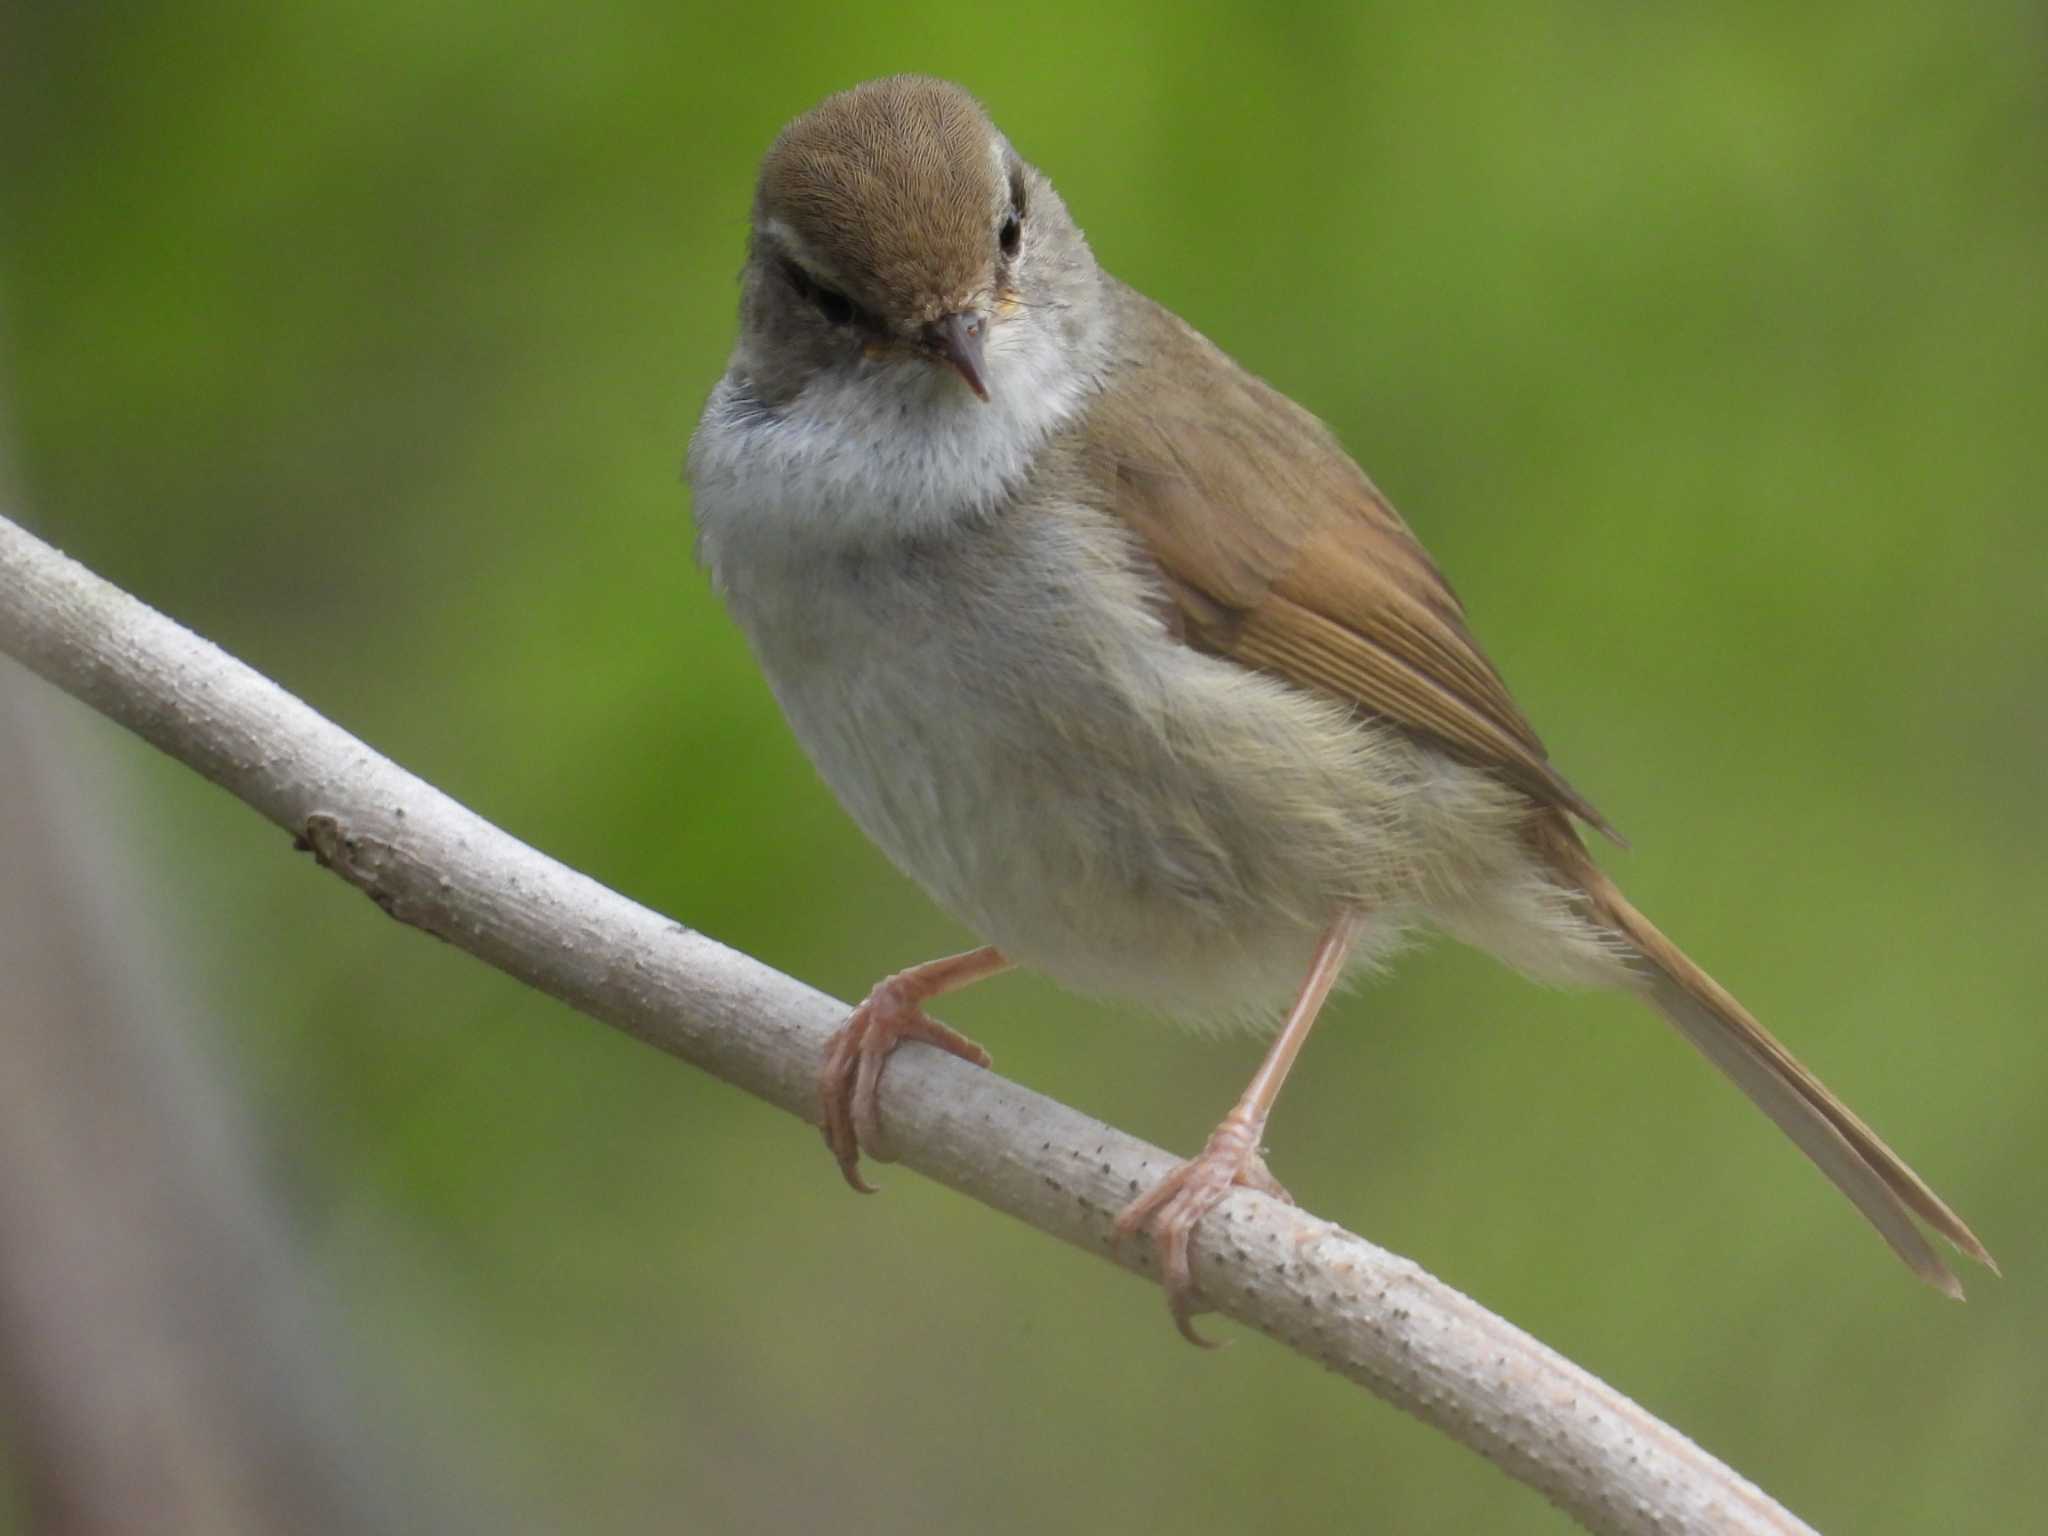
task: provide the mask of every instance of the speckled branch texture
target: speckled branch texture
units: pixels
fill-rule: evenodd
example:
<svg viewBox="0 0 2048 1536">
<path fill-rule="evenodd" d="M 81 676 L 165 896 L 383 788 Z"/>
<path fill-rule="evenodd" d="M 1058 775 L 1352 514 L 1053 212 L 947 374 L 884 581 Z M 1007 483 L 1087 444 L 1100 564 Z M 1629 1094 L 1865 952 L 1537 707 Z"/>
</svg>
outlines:
<svg viewBox="0 0 2048 1536">
<path fill-rule="evenodd" d="M 391 916 L 427 931 L 569 1004 L 810 1122 L 816 1118 L 813 1082 L 824 1044 L 846 1007 L 537 853 L 367 747 L 252 670 L 0 518 L 0 649 L 254 807 Z M 1763 1493 L 1620 1394 L 1410 1263 L 1295 1207 L 1240 1190 L 1207 1221 L 1196 1242 L 1195 1279 L 1212 1306 L 1415 1414 L 1541 1492 L 1593 1531 L 1608 1533 L 1784 1533 L 1810 1530 Z M 1116 1211 L 1171 1166 L 1171 1156 L 1014 1084 L 920 1045 L 903 1047 L 885 1077 L 882 1108 L 903 1164 L 1086 1251 L 1148 1273 L 1143 1244 L 1113 1255 L 1108 1235 Z M 1162 1323 L 1159 1348 L 1181 1347 Z"/>
</svg>

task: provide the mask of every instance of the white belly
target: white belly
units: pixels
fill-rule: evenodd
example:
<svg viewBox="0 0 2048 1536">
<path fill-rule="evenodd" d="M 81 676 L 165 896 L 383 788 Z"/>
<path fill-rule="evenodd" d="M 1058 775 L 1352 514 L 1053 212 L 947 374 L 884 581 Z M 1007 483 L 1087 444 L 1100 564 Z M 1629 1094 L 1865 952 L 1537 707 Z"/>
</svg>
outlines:
<svg viewBox="0 0 2048 1536">
<path fill-rule="evenodd" d="M 1179 1014 L 1274 1018 L 1303 975 L 1315 940 L 1341 908 L 1367 915 L 1353 967 L 1382 958 L 1424 917 L 1550 979 L 1610 979 L 1612 963 L 1526 856 L 1513 830 L 1528 807 L 1517 790 L 1351 708 L 1188 648 L 1164 628 L 1160 595 L 1124 531 L 1090 508 L 995 496 L 937 513 L 929 500 L 869 504 L 876 488 L 816 472 L 815 444 L 782 424 L 754 442 L 693 445 L 700 548 L 804 748 L 858 824 L 897 864 L 980 937 L 1076 990 L 1123 996 Z"/>
<path fill-rule="evenodd" d="M 1392 948 L 1427 898 L 1429 806 L 1467 779 L 1497 795 L 1497 787 L 1390 730 L 1362 727 L 1342 709 L 1183 646 L 1165 631 L 1133 574 L 1107 571 L 1069 526 L 1012 517 L 919 549 L 841 558 L 806 569 L 720 569 L 719 576 L 797 736 L 850 813 L 891 858 L 978 935 L 1074 989 L 1128 996 L 1179 1013 L 1234 1014 L 1277 1007 L 1301 978 L 1314 940 L 1341 906 L 1363 907 L 1373 918 L 1360 959 Z"/>
</svg>

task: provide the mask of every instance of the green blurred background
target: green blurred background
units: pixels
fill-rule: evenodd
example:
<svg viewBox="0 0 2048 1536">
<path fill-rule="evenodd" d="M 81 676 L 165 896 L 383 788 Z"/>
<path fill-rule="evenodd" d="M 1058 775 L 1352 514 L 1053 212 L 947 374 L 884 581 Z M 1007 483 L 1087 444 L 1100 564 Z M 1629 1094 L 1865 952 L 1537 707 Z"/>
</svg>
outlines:
<svg viewBox="0 0 2048 1536">
<path fill-rule="evenodd" d="M 2042 1224 L 2048 1046 L 2038 1006 L 2048 738 L 2048 24 L 2032 5 L 1063 6 L 1055 8 L 324 3 L 24 8 L 0 18 L 0 306 L 17 472 L 43 532 L 520 836 L 647 903 L 840 995 L 966 940 L 852 830 L 802 759 L 692 558 L 682 448 L 729 345 L 754 161 L 783 121 L 836 87 L 909 68 L 961 79 L 1060 186 L 1104 262 L 1331 421 L 1437 554 L 1562 766 L 1635 841 L 1611 862 L 1636 900 L 1734 988 L 1963 1211 L 2007 1267 L 1956 1308 L 1915 1286 L 1826 1184 L 1675 1039 L 1627 1000 L 1540 992 L 1473 954 L 1437 946 L 1333 1013 L 1275 1120 L 1273 1166 L 1308 1205 L 1418 1260 L 1630 1392 L 1829 1531 L 2017 1530 L 2048 1500 L 2048 1238 Z M 383 919 L 244 809 L 115 732 L 84 727 L 135 797 L 134 863 L 239 1076 L 299 1244 L 333 1292 L 363 1408 L 550 1529 L 1562 1531 L 1566 1521 L 1459 1448 L 1259 1339 L 1207 1356 L 1175 1339 L 1154 1291 L 899 1171 L 856 1201 L 806 1129 Z M 1250 1072 L 1256 1042 L 1199 1040 L 1014 978 L 945 1009 L 1019 1079 L 1171 1147 L 1193 1149 Z"/>
</svg>

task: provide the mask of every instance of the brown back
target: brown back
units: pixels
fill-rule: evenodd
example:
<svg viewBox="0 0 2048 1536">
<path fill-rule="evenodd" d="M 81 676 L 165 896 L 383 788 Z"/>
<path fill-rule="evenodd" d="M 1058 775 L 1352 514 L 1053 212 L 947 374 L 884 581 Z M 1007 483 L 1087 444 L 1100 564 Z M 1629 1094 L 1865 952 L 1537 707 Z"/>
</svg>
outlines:
<svg viewBox="0 0 2048 1536">
<path fill-rule="evenodd" d="M 1321 422 L 1241 368 L 1177 317 L 1127 288 L 1118 294 L 1128 363 L 1091 413 L 1086 430 L 1099 482 L 1113 486 L 1114 509 L 1145 542 L 1176 602 L 1178 626 L 1189 643 L 1341 699 L 1428 737 L 1467 762 L 1496 771 L 1541 803 L 1566 811 L 1614 838 L 1606 820 L 1552 768 L 1542 743 L 1469 630 L 1460 601 L 1412 533 Z"/>
</svg>

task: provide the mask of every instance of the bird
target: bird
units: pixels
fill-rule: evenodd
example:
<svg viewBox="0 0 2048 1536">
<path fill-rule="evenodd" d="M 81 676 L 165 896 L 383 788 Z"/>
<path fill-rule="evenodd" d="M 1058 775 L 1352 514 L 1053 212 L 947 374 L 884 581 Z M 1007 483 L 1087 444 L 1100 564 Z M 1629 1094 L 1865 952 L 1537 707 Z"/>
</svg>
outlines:
<svg viewBox="0 0 2048 1536">
<path fill-rule="evenodd" d="M 1320 419 L 1242 367 L 1184 320 L 1104 271 L 1055 188 L 958 84 L 901 74 L 837 92 L 786 125 L 765 153 L 753 201 L 735 344 L 687 449 L 696 549 L 810 761 L 866 835 L 983 943 L 885 977 L 831 1038 L 819 1071 L 820 1126 L 848 1184 L 867 1191 L 859 1159 L 893 1156 L 876 1093 L 891 1050 L 914 1038 L 986 1067 L 987 1052 L 926 1012 L 933 1000 L 1016 965 L 1169 1015 L 1279 1023 L 1261 1067 L 1199 1151 L 1117 1216 L 1116 1239 L 1149 1238 L 1175 1326 L 1199 1344 L 1191 1250 L 1201 1219 L 1238 1185 L 1288 1198 L 1262 1153 L 1273 1103 L 1333 988 L 1382 967 L 1417 934 L 1441 931 L 1540 981 L 1634 992 L 1739 1087 L 1854 1204 L 1908 1269 L 1949 1296 L 1962 1289 L 1921 1226 L 1996 1270 L 1973 1232 L 1895 1152 L 1627 899 L 1588 851 L 1582 828 L 1619 841 L 1608 821 L 1563 775 L 1475 637 L 1461 601 L 1407 525 Z"/>
</svg>

